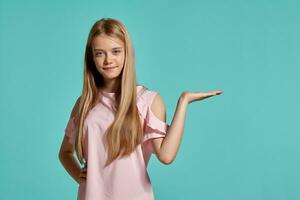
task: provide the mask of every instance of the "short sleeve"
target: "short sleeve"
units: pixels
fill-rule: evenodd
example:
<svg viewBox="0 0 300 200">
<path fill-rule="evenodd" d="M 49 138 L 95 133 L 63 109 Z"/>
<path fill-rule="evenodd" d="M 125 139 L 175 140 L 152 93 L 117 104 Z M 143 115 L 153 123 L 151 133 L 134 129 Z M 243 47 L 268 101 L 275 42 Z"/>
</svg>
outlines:
<svg viewBox="0 0 300 200">
<path fill-rule="evenodd" d="M 148 91 L 146 97 L 147 98 L 146 101 L 147 102 L 145 118 L 144 123 L 145 123 L 144 128 L 144 138 L 143 142 L 145 142 L 151 139 L 160 138 L 165 137 L 168 129 L 169 125 L 165 122 L 156 117 L 152 111 L 151 108 L 152 103 L 155 97 L 158 93 L 153 91 Z"/>
<path fill-rule="evenodd" d="M 76 136 L 76 126 L 75 117 L 70 117 L 70 118 L 64 131 L 65 131 L 65 135 L 69 137 L 67 138 L 70 140 L 68 140 L 74 147 Z"/>
</svg>

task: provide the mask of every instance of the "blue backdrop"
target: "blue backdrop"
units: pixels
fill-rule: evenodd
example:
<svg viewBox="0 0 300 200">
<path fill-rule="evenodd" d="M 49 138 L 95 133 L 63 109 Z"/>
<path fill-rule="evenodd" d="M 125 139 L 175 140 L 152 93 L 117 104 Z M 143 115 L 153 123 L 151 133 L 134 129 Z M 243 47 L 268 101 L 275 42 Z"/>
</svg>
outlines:
<svg viewBox="0 0 300 200">
<path fill-rule="evenodd" d="M 177 158 L 171 165 L 163 165 L 153 156 L 148 167 L 149 173 L 157 200 L 192 200 L 196 199 L 215 200 L 293 200 L 300 199 L 300 135 L 299 119 L 300 110 L 299 77 L 300 51 L 299 0 L 257 0 L 241 1 L 237 0 L 187 1 L 140 1 L 136 0 L 122 1 L 33 1 L 0 0 L 0 83 L 1 135 L 0 148 L 1 154 L 0 189 L 1 199 L 50 199 L 75 199 L 78 185 L 67 173 L 58 160 L 58 154 L 67 121 L 73 105 L 81 91 L 83 76 L 83 54 L 89 30 L 94 22 L 103 17 L 111 17 L 121 20 L 127 27 L 131 35 L 135 49 L 138 82 L 160 93 L 164 100 L 167 111 L 167 123 L 171 122 L 179 95 L 183 90 L 200 91 L 223 90 L 225 94 L 189 104 L 183 140 Z"/>
</svg>

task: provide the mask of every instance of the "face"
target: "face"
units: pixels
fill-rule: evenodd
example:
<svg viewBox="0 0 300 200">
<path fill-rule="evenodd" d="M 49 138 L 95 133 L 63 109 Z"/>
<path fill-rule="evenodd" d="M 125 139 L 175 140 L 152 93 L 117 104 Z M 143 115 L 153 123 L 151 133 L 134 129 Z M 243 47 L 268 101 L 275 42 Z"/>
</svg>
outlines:
<svg viewBox="0 0 300 200">
<path fill-rule="evenodd" d="M 119 76 L 121 73 L 124 66 L 124 62 L 125 54 L 124 44 L 120 39 L 107 36 L 108 35 L 100 35 L 96 37 L 95 36 L 92 47 L 93 49 L 93 56 L 94 62 L 98 71 L 103 77 L 105 82 L 109 81 L 116 80 Z"/>
</svg>

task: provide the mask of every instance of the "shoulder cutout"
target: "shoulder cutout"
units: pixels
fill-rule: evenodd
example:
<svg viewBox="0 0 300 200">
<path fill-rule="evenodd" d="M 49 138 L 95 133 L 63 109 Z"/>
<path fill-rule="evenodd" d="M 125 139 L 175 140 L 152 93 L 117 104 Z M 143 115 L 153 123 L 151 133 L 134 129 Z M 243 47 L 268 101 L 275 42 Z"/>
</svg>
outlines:
<svg viewBox="0 0 300 200">
<path fill-rule="evenodd" d="M 152 102 L 151 100 L 150 108 L 153 114 L 160 120 L 164 122 L 166 122 L 166 112 L 164 103 L 162 98 L 160 94 L 156 92 L 155 92 L 154 96 Z"/>
</svg>

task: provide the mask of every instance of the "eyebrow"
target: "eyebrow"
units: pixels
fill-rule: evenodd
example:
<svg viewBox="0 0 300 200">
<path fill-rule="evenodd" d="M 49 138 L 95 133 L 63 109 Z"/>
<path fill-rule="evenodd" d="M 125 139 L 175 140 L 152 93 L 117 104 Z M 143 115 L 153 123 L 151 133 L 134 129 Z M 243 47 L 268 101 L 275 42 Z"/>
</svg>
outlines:
<svg viewBox="0 0 300 200">
<path fill-rule="evenodd" d="M 122 47 L 116 47 L 112 48 L 112 50 L 118 49 L 122 49 Z M 104 50 L 100 48 L 98 49 L 94 49 L 94 51 L 104 51 Z"/>
</svg>

